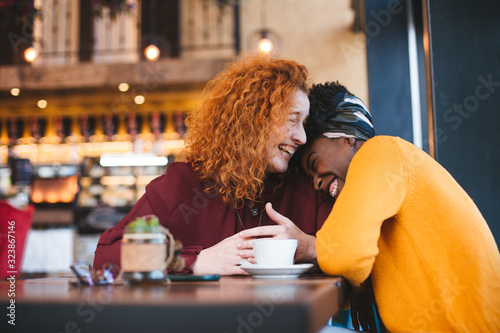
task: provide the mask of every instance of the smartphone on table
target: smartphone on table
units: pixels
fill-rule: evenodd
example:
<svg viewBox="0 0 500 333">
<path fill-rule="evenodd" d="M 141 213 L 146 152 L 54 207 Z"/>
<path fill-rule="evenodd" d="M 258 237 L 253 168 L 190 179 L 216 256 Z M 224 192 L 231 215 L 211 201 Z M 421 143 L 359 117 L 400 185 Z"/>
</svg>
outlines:
<svg viewBox="0 0 500 333">
<path fill-rule="evenodd" d="M 207 275 L 167 275 L 168 280 L 172 282 L 182 282 L 201 281 L 217 281 L 222 277 L 218 274 L 209 274 Z"/>
</svg>

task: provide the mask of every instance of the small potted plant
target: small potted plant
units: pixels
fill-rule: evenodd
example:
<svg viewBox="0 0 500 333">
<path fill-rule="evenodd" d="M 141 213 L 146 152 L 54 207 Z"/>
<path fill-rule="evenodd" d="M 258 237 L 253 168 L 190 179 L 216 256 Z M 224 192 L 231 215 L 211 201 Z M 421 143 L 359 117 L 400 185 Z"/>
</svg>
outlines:
<svg viewBox="0 0 500 333">
<path fill-rule="evenodd" d="M 180 243 L 175 241 L 172 235 L 167 229 L 160 225 L 159 220 L 155 215 L 147 215 L 149 216 L 140 217 L 130 223 L 126 228 L 122 239 L 121 252 L 121 264 L 122 276 L 125 283 L 129 285 L 142 284 L 162 284 L 166 279 L 167 269 L 172 262 L 179 269 L 180 253 Z M 173 257 L 177 257 L 175 261 Z"/>
</svg>

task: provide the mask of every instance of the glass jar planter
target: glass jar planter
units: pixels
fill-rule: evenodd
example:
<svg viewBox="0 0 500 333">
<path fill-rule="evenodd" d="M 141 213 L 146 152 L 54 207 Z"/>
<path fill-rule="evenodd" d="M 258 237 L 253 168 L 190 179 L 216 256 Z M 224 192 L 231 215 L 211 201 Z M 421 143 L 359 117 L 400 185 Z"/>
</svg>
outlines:
<svg viewBox="0 0 500 333">
<path fill-rule="evenodd" d="M 166 280 L 167 268 L 174 255 L 174 240 L 170 232 L 157 224 L 157 218 L 156 218 L 154 228 L 144 228 L 142 227 L 135 231 L 131 230 L 127 228 L 122 238 L 121 251 L 121 268 L 123 281 L 128 285 L 162 284 Z M 143 218 L 147 221 L 153 217 Z"/>
</svg>

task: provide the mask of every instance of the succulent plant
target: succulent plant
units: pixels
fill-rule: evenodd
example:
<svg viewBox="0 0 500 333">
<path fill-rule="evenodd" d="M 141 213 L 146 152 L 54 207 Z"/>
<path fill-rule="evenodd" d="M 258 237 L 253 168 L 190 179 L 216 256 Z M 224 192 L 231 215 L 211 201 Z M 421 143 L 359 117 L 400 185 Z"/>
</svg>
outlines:
<svg viewBox="0 0 500 333">
<path fill-rule="evenodd" d="M 125 230 L 125 233 L 162 233 L 162 226 L 160 225 L 158 217 L 153 215 L 148 216 L 139 217 L 134 220 L 128 224 Z"/>
</svg>

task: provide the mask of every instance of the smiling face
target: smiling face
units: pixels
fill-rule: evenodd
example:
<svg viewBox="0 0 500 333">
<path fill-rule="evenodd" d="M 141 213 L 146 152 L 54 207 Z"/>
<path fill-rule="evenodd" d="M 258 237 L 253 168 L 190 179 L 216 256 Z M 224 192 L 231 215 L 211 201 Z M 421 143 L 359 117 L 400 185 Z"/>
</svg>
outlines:
<svg viewBox="0 0 500 333">
<path fill-rule="evenodd" d="M 284 133 L 283 139 L 281 141 L 278 145 L 272 144 L 268 148 L 268 155 L 270 158 L 266 171 L 270 173 L 282 173 L 287 171 L 289 162 L 296 150 L 306 142 L 306 136 L 304 128 L 304 124 L 309 114 L 309 108 L 310 106 L 307 94 L 301 90 L 297 90 L 294 94 L 294 102 L 286 123 L 279 129 L 279 134 Z"/>
<path fill-rule="evenodd" d="M 344 138 L 333 139 L 325 138 L 318 138 L 304 150 L 301 159 L 301 164 L 308 177 L 312 182 L 315 190 L 333 198 L 337 198 L 344 186 L 348 168 L 353 157 L 364 141 Z"/>
</svg>

